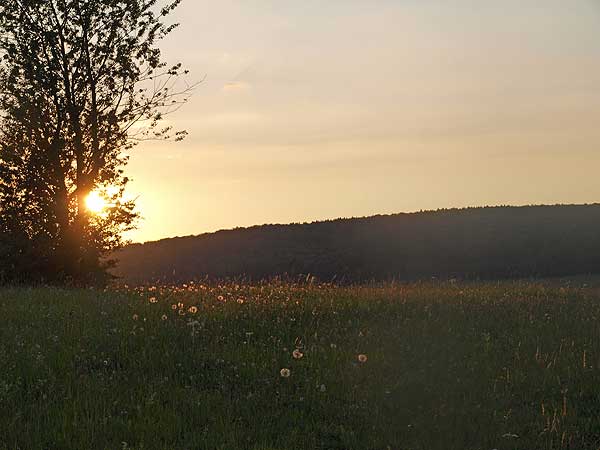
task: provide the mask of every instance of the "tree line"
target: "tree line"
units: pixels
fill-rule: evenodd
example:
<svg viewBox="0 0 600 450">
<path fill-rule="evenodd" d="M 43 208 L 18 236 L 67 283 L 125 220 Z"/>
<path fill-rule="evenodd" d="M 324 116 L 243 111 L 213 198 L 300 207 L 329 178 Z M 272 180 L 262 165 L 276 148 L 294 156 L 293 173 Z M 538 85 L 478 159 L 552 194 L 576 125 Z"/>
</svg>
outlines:
<svg viewBox="0 0 600 450">
<path fill-rule="evenodd" d="M 342 219 L 308 224 L 266 225 L 194 236 L 174 238 L 143 244 L 130 245 L 114 255 L 121 261 L 114 272 L 126 281 L 143 282 L 171 282 L 178 283 L 206 278 L 243 278 L 257 280 L 278 276 L 294 277 L 312 275 L 323 281 L 356 282 L 372 280 L 414 280 L 434 277 L 476 279 L 480 278 L 539 277 L 600 273 L 600 205 L 586 205 L 468 208 L 352 219 Z"/>
</svg>

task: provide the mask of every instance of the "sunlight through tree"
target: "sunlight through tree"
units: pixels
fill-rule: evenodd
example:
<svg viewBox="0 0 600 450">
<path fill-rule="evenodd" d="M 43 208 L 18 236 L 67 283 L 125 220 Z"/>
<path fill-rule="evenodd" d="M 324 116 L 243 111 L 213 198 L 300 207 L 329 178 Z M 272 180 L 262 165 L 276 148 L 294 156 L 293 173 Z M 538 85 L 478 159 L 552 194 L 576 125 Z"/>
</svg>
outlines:
<svg viewBox="0 0 600 450">
<path fill-rule="evenodd" d="M 175 111 L 189 98 L 194 85 L 179 86 L 177 82 L 181 75 L 187 74 L 180 64 L 170 66 L 164 63 L 157 43 L 176 28 L 176 24 L 166 25 L 163 20 L 182 2 L 177 0 L 162 5 L 156 0 L 17 0 L 0 4 L 0 213 L 0 230 L 6 242 L 0 242 L 1 260 L 12 261 L 0 270 L 6 278 L 17 273 L 28 278 L 89 280 L 98 278 L 108 266 L 103 256 L 123 244 L 122 233 L 134 227 L 137 214 L 134 201 L 124 197 L 125 188 L 129 180 L 124 171 L 130 149 L 138 142 L 149 139 L 183 139 L 186 133 L 161 124 L 165 114 Z"/>
</svg>

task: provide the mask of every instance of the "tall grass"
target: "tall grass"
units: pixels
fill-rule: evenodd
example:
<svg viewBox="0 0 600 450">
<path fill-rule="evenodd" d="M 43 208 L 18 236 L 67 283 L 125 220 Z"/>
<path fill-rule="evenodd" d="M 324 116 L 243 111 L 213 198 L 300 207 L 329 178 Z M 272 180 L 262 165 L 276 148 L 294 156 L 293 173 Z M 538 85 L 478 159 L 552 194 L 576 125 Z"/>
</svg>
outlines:
<svg viewBox="0 0 600 450">
<path fill-rule="evenodd" d="M 349 287 L 285 284 L 159 287 L 97 291 L 45 288 L 0 290 L 0 449 L 252 449 L 378 449 L 387 450 L 596 449 L 600 448 L 600 296 L 596 289 L 553 286 L 540 283 L 507 282 L 480 284 L 454 283 Z"/>
</svg>

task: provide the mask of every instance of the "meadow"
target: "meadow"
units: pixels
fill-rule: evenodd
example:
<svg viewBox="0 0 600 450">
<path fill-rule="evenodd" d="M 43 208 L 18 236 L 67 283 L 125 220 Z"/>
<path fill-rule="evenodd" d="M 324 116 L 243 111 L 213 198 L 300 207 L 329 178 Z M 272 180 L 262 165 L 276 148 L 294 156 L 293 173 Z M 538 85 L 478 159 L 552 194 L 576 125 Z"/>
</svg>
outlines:
<svg viewBox="0 0 600 450">
<path fill-rule="evenodd" d="M 600 288 L 582 283 L 513 281 L 481 283 L 437 282 L 340 287 L 310 283 L 273 282 L 262 284 L 241 284 L 122 287 L 105 290 L 72 290 L 47 287 L 0 289 L 0 449 L 209 449 L 290 450 L 295 449 L 468 450 L 599 449 L 600 438 Z"/>
</svg>

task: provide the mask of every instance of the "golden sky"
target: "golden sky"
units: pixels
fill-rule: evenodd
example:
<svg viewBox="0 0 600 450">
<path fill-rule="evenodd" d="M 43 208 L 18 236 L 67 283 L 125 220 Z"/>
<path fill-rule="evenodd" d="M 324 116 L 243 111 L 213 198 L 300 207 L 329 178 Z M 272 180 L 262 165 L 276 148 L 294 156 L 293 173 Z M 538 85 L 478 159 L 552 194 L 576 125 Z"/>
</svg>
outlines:
<svg viewBox="0 0 600 450">
<path fill-rule="evenodd" d="M 138 204 L 144 219 L 131 239 L 141 241 L 265 223 L 282 223 L 452 207 L 515 204 L 590 203 L 600 201 L 600 4 L 595 0 L 326 0 L 184 0 L 175 17 L 182 24 L 162 45 L 164 56 L 171 62 L 182 61 L 192 72 L 191 81 L 205 78 L 186 107 L 168 118 L 175 127 L 188 129 L 190 137 L 182 143 L 143 143 L 132 153 L 130 194 L 139 196 Z"/>
</svg>

